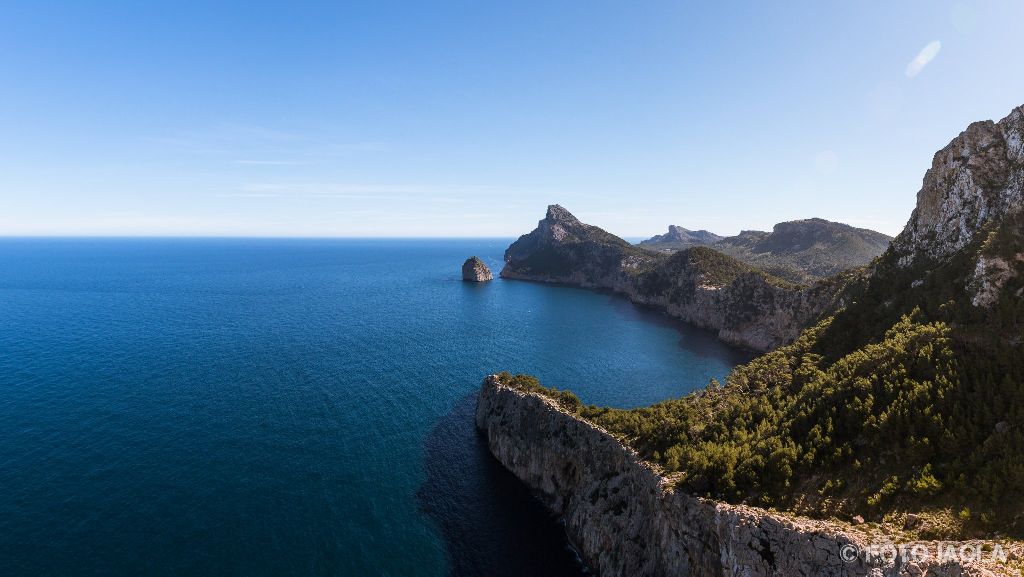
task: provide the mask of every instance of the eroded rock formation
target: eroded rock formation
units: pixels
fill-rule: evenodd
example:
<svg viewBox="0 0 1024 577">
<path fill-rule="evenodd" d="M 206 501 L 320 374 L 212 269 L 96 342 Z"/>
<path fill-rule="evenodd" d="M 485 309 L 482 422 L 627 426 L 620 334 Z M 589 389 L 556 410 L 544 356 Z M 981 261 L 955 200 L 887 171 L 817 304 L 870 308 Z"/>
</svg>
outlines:
<svg viewBox="0 0 1024 577">
<path fill-rule="evenodd" d="M 482 260 L 476 256 L 472 256 L 466 260 L 462 266 L 462 277 L 464 281 L 477 282 L 483 282 L 492 280 L 493 276 L 492 272 Z"/>
</svg>

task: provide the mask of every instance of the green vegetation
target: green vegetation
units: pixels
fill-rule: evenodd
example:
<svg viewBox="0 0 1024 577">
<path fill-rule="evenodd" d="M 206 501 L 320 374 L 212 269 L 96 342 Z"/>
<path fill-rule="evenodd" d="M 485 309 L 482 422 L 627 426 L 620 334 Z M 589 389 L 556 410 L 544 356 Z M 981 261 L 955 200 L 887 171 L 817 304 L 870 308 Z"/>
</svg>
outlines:
<svg viewBox="0 0 1024 577">
<path fill-rule="evenodd" d="M 711 248 L 698 246 L 689 248 L 673 254 L 657 266 L 649 269 L 638 275 L 638 287 L 644 294 L 667 294 L 669 301 L 673 303 L 687 302 L 693 297 L 699 285 L 720 287 L 729 284 L 742 275 L 750 273 L 760 276 L 772 284 L 789 288 L 797 288 L 793 285 Z"/>
<path fill-rule="evenodd" d="M 734 369 L 723 386 L 713 382 L 705 389 L 645 408 L 622 410 L 579 405 L 578 398 L 563 402 L 566 392 L 553 393 L 561 405 L 615 434 L 666 470 L 682 490 L 732 502 L 746 502 L 820 516 L 860 514 L 877 521 L 901 512 L 928 512 L 952 520 L 941 529 L 931 528 L 931 536 L 942 537 L 996 530 L 1020 535 L 1024 530 L 1024 352 L 1024 274 L 1009 277 L 992 307 L 977 307 L 970 302 L 975 264 L 980 254 L 1012 260 L 1024 253 L 1024 217 L 1011 218 L 950 261 L 899 268 L 890 252 L 877 261 L 872 275 L 849 292 L 848 307 L 805 331 L 796 341 Z M 720 281 L 739 272 L 733 268 L 723 268 Z M 688 259 L 714 256 L 690 249 Z M 530 390 L 545 390 L 533 378 Z"/>
</svg>

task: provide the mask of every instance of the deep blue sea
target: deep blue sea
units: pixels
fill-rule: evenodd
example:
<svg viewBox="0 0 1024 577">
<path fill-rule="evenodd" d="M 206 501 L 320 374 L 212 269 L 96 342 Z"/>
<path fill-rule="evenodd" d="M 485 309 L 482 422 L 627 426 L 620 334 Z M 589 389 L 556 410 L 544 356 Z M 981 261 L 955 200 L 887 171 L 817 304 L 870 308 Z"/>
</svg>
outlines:
<svg viewBox="0 0 1024 577">
<path fill-rule="evenodd" d="M 464 258 L 477 253 L 496 271 L 509 240 L 0 239 L 0 574 L 7 576 L 149 575 L 568 576 L 581 574 L 557 524 L 489 454 L 472 426 L 473 394 L 486 374 L 503 370 L 536 374 L 547 384 L 573 389 L 585 402 L 631 407 L 682 395 L 749 357 L 712 338 L 608 294 L 516 281 L 461 283 L 459 270 Z"/>
</svg>

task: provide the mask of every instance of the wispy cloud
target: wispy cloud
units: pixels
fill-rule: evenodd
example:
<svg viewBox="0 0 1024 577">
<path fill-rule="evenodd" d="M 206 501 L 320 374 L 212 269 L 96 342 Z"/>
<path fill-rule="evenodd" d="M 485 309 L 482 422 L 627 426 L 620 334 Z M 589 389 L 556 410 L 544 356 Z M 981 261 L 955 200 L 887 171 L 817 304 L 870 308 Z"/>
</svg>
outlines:
<svg viewBox="0 0 1024 577">
<path fill-rule="evenodd" d="M 284 166 L 307 165 L 311 163 L 307 161 L 279 160 L 236 160 L 233 164 L 246 165 L 269 166 Z"/>
<path fill-rule="evenodd" d="M 937 56 L 941 49 L 941 42 L 936 40 L 927 44 L 918 54 L 906 67 L 905 73 L 908 78 L 912 78 L 916 76 Z"/>
<path fill-rule="evenodd" d="M 260 198 L 349 198 L 372 199 L 423 197 L 432 202 L 457 202 L 462 197 L 500 191 L 498 187 L 482 185 L 448 185 L 402 184 L 349 184 L 327 183 L 256 183 L 245 185 L 232 192 L 216 194 L 221 197 Z"/>
</svg>

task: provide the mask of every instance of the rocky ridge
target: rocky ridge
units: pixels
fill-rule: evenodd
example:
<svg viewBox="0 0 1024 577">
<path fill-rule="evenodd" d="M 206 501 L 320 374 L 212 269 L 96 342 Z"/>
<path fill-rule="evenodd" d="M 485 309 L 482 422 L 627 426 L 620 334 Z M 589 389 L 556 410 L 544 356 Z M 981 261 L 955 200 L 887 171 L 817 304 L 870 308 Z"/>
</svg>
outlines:
<svg viewBox="0 0 1024 577">
<path fill-rule="evenodd" d="M 698 230 L 694 231 L 675 225 L 669 225 L 668 232 L 662 235 L 657 235 L 640 243 L 641 246 L 650 245 L 652 248 L 676 250 L 698 245 L 703 246 L 713 245 L 725 238 L 706 230 Z"/>
<path fill-rule="evenodd" d="M 733 237 L 719 237 L 713 234 L 714 240 L 707 242 L 697 242 L 669 234 L 654 237 L 640 243 L 641 247 L 668 252 L 672 252 L 699 244 L 708 246 L 783 279 L 797 283 L 810 283 L 849 269 L 866 265 L 885 251 L 891 239 L 883 233 L 817 218 L 777 223 L 771 232 L 752 230 L 746 230 Z"/>
<path fill-rule="evenodd" d="M 840 523 L 799 518 L 741 505 L 732 505 L 696 498 L 673 490 L 671 480 L 660 475 L 657 469 L 604 430 L 562 409 L 554 400 L 538 393 L 526 392 L 504 384 L 496 374 L 485 379 L 477 399 L 476 422 L 492 452 L 501 463 L 535 491 L 536 495 L 565 522 L 567 535 L 590 567 L 603 577 L 675 576 L 708 577 L 742 576 L 887 577 L 977 577 L 1012 574 L 1000 560 L 1020 553 L 977 542 L 969 545 L 987 551 L 977 562 L 939 560 L 936 555 L 861 555 L 873 545 L 887 551 L 867 530 Z M 935 544 L 920 544 L 924 551 L 936 551 Z"/>
<path fill-rule="evenodd" d="M 908 266 L 919 260 L 935 261 L 947 258 L 967 246 L 980 235 L 988 231 L 989 225 L 1024 207 L 1024 106 L 1020 106 L 997 123 L 990 120 L 973 123 L 934 156 L 917 197 L 917 205 L 906 227 L 892 244 L 901 265 Z"/>
</svg>

